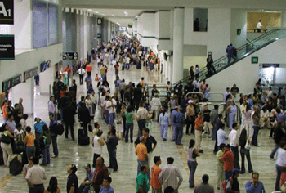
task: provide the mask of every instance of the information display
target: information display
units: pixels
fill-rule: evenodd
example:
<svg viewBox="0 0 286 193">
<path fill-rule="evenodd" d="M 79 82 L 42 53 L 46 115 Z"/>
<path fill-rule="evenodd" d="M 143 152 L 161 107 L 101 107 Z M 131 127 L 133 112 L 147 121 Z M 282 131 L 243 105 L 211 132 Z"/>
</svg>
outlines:
<svg viewBox="0 0 286 193">
<path fill-rule="evenodd" d="M 14 35 L 0 35 L 0 60 L 15 60 L 15 40 Z M 0 12 L 1 14 L 1 9 Z"/>
<path fill-rule="evenodd" d="M 0 26 L 1 24 L 6 25 L 14 25 L 14 0 L 0 0 Z"/>
<path fill-rule="evenodd" d="M 38 75 L 38 67 L 36 67 L 36 68 L 28 70 L 24 72 L 24 81 L 26 81 L 26 80 L 35 76 Z"/>
<path fill-rule="evenodd" d="M 63 52 L 63 60 L 78 60 L 78 52 Z"/>
</svg>

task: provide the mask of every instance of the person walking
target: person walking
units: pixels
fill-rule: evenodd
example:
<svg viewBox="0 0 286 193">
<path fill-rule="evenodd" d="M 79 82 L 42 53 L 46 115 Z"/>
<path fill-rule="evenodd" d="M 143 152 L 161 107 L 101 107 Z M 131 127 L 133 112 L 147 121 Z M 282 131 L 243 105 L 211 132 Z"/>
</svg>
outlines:
<svg viewBox="0 0 286 193">
<path fill-rule="evenodd" d="M 56 97 L 52 96 L 51 95 L 50 100 L 48 103 L 48 113 L 51 114 L 56 118 L 56 109 L 55 102 L 55 98 Z"/>
<path fill-rule="evenodd" d="M 177 113 L 173 120 L 175 124 L 176 130 L 176 134 L 175 141 L 176 145 L 182 145 L 181 141 L 182 139 L 183 132 L 183 128 L 185 123 L 185 113 L 184 115 L 181 111 L 181 108 L 178 107 Z"/>
<path fill-rule="evenodd" d="M 171 118 L 172 130 L 172 137 L 171 141 L 175 141 L 176 137 L 176 129 L 174 119 L 176 116 L 178 108 L 178 106 L 177 106 L 172 110 L 171 114 Z"/>
<path fill-rule="evenodd" d="M 83 83 L 83 77 L 85 73 L 85 71 L 81 65 L 80 69 L 78 69 L 79 79 L 80 85 L 84 84 Z"/>
<path fill-rule="evenodd" d="M 93 162 L 92 167 L 96 168 L 96 162 L 97 158 L 101 156 L 102 152 L 102 146 L 106 145 L 105 144 L 105 143 L 101 138 L 101 136 L 103 132 L 100 130 L 98 130 L 93 138 L 92 142 L 93 148 L 93 154 L 94 154 L 93 158 Z"/>
<path fill-rule="evenodd" d="M 144 137 L 140 137 L 140 145 L 139 143 L 136 147 L 137 163 L 138 161 L 137 172 L 137 176 L 140 172 L 140 168 L 142 164 L 147 164 L 145 165 L 149 166 L 148 163 L 148 159 L 147 148 L 145 144 L 146 144 L 146 139 Z M 150 175 L 149 171 L 147 175 L 148 177 L 150 180 Z"/>
<path fill-rule="evenodd" d="M 50 152 L 51 137 L 51 133 L 50 131 L 47 127 L 47 125 L 44 125 L 43 128 L 43 132 L 40 137 L 39 140 L 40 147 L 42 150 L 43 159 L 42 160 L 42 164 L 40 165 L 47 166 L 45 165 L 50 164 L 50 157 L 51 159 Z M 43 147 L 41 147 L 42 143 L 43 141 Z"/>
<path fill-rule="evenodd" d="M 208 181 L 209 179 L 208 174 L 204 174 L 202 178 L 203 182 L 202 183 L 195 187 L 194 193 L 214 193 L 214 187 L 209 184 Z"/>
<path fill-rule="evenodd" d="M 248 173 L 252 173 L 253 172 L 252 167 L 251 159 L 250 154 L 250 147 L 251 141 L 248 135 L 247 131 L 245 127 L 243 127 L 241 133 L 240 132 L 239 143 L 240 148 L 241 160 L 241 172 L 244 173 L 245 173 L 245 168 L 244 163 L 245 155 L 248 161 Z"/>
<path fill-rule="evenodd" d="M 200 156 L 198 150 L 194 148 L 195 142 L 192 138 L 189 143 L 188 158 L 189 156 L 188 161 L 188 166 L 190 170 L 189 185 L 190 188 L 194 188 L 194 174 L 196 170 L 198 164 L 196 160 L 196 157 Z"/>
<path fill-rule="evenodd" d="M 178 193 L 178 190 L 183 180 L 183 178 L 181 174 L 179 169 L 173 165 L 174 160 L 172 157 L 168 157 L 167 160 L 167 166 L 165 166 L 162 170 L 162 171 L 159 175 L 159 182 L 163 185 L 164 189 L 164 190 L 169 186 L 170 186 L 174 189 L 174 193 Z"/>
<path fill-rule="evenodd" d="M 228 139 L 228 137 L 225 131 L 224 132 L 225 128 L 225 124 L 222 123 L 221 126 L 217 132 L 217 150 L 219 150 L 219 148 L 222 143 L 226 144 L 226 139 Z"/>
<path fill-rule="evenodd" d="M 186 132 L 184 132 L 188 135 L 190 135 L 190 133 L 194 133 L 194 125 L 195 115 L 195 111 L 193 103 L 192 99 L 191 101 L 190 99 L 188 103 L 190 104 L 186 107 Z M 191 125 L 191 130 L 190 128 Z"/>
<path fill-rule="evenodd" d="M 217 152 L 217 190 L 220 190 L 221 184 L 224 180 L 224 164 L 222 158 L 223 153 L 224 155 L 223 151 L 224 153 L 225 144 L 223 143 L 221 143 L 220 148 Z"/>
<path fill-rule="evenodd" d="M 151 176 L 150 185 L 152 188 L 152 193 L 162 193 L 162 186 L 159 181 L 159 174 L 160 174 L 162 170 L 159 166 L 162 162 L 160 158 L 160 156 L 154 156 L 154 164 L 151 169 Z"/>
<path fill-rule="evenodd" d="M 116 131 L 113 127 L 110 132 L 110 136 L 106 142 L 107 148 L 108 148 L 110 164 L 109 168 L 113 168 L 113 171 L 116 172 L 118 171 L 118 165 L 116 157 L 116 154 L 118 142 L 118 137 L 116 135 Z"/>
<path fill-rule="evenodd" d="M 275 184 L 275 191 L 280 191 L 280 182 L 281 174 L 282 172 L 286 172 L 286 141 L 280 141 L 279 146 L 279 148 L 277 152 L 277 156 L 275 164 L 276 170 L 276 175 L 277 173 Z"/>
<path fill-rule="evenodd" d="M 230 104 L 230 106 L 226 109 L 229 114 L 229 129 L 231 132 L 232 128 L 232 124 L 234 123 L 236 114 L 237 114 L 237 108 L 235 104 L 234 105 L 234 101 L 231 101 Z"/>
<path fill-rule="evenodd" d="M 92 68 L 91 64 L 89 62 L 86 66 L 86 70 L 88 75 L 91 76 Z"/>
<path fill-rule="evenodd" d="M 234 168 L 239 168 L 237 169 L 241 168 L 239 166 L 239 136 L 238 131 L 237 131 L 239 127 L 237 123 L 233 123 L 232 128 L 233 128 L 230 133 L 229 135 L 231 151 L 233 152 L 234 156 Z"/>
<path fill-rule="evenodd" d="M 43 181 L 47 179 L 47 177 L 44 168 L 43 168 L 39 166 L 34 163 L 33 167 L 29 169 L 25 177 L 25 180 L 28 182 L 29 186 L 29 192 L 32 193 L 42 193 L 44 192 L 44 188 Z"/>
<path fill-rule="evenodd" d="M 144 107 L 144 102 L 140 102 L 139 108 L 136 114 L 136 121 L 137 119 L 140 135 L 141 137 L 142 133 L 142 132 L 145 127 L 146 119 L 148 118 L 148 114 L 149 114 L 147 110 Z"/>
<path fill-rule="evenodd" d="M 136 193 L 148 193 L 150 189 L 150 182 L 146 174 L 147 172 L 148 174 L 149 169 L 148 165 L 144 164 L 143 164 L 141 165 L 140 166 L 140 173 L 137 175 L 136 180 Z"/>
<path fill-rule="evenodd" d="M 163 141 L 167 141 L 167 135 L 168 127 L 170 124 L 170 115 L 169 117 L 168 112 L 167 114 L 165 108 L 162 113 L 159 116 L 159 124 L 161 128 L 161 136 L 163 139 Z"/>
<path fill-rule="evenodd" d="M 279 144 L 281 140 L 282 142 L 282 140 L 285 135 L 284 126 L 284 122 L 278 122 L 278 123 L 275 127 L 274 133 L 275 132 L 274 138 L 275 142 L 275 147 L 272 151 L 270 155 L 270 159 L 274 159 L 275 154 L 278 149 L 279 149 Z"/>
<path fill-rule="evenodd" d="M 130 104 L 127 108 L 127 112 L 125 114 L 126 120 L 126 124 L 125 139 L 126 144 L 128 141 L 128 135 L 130 129 L 130 140 L 132 144 L 133 140 L 133 124 L 134 116 L 132 112 L 132 107 Z"/>
<path fill-rule="evenodd" d="M 227 144 L 224 149 L 224 153 L 222 157 L 222 159 L 224 162 L 224 168 L 225 180 L 227 180 L 231 177 L 232 173 L 232 171 L 234 168 L 234 156 L 233 154 L 230 150 L 230 146 L 231 145 Z"/>
<path fill-rule="evenodd" d="M 264 186 L 262 182 L 258 180 L 259 178 L 259 173 L 255 173 L 257 172 L 253 173 L 252 172 L 252 176 L 251 181 L 248 181 L 245 185 L 245 189 L 246 193 L 263 193 L 261 192 L 265 193 L 266 192 Z"/>
<path fill-rule="evenodd" d="M 196 144 L 195 148 L 201 153 L 203 153 L 203 151 L 200 151 L 200 146 L 202 139 L 202 133 L 203 127 L 204 125 L 202 115 L 200 111 L 198 114 L 198 116 L 195 120 L 195 138 Z"/>
<path fill-rule="evenodd" d="M 157 93 L 156 93 L 154 97 L 152 99 L 150 103 L 151 103 L 151 109 L 154 113 L 154 121 L 158 122 L 156 121 L 158 121 L 159 113 L 161 105 L 161 102 Z"/>
</svg>

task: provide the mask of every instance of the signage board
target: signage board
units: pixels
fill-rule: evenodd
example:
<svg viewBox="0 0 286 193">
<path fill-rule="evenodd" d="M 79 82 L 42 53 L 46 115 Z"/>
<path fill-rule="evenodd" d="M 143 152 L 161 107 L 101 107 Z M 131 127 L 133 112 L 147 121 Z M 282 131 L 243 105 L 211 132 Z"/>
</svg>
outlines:
<svg viewBox="0 0 286 193">
<path fill-rule="evenodd" d="M 0 0 L 0 25 L 14 25 L 14 0 Z"/>
<path fill-rule="evenodd" d="M 78 52 L 63 52 L 63 60 L 78 60 Z"/>
<path fill-rule="evenodd" d="M 47 60 L 49 61 L 45 61 L 40 64 L 40 71 L 43 72 L 49 68 L 51 67 L 51 60 Z"/>
<path fill-rule="evenodd" d="M 11 79 L 7 79 L 7 80 L 2 82 L 2 92 L 5 92 L 11 88 Z"/>
<path fill-rule="evenodd" d="M 11 78 L 11 87 L 17 86 L 16 85 L 21 83 L 22 75 L 20 74 L 17 75 Z"/>
<path fill-rule="evenodd" d="M 24 81 L 26 81 L 26 80 L 35 76 L 38 75 L 38 67 L 36 67 L 36 68 L 28 70 L 24 72 Z"/>
<path fill-rule="evenodd" d="M 252 64 L 258 64 L 258 57 L 256 56 L 252 56 Z"/>
<path fill-rule="evenodd" d="M 97 33 L 97 38 L 101 38 L 101 34 L 99 33 Z"/>
<path fill-rule="evenodd" d="M 0 60 L 15 60 L 15 40 L 14 35 L 2 35 L 1 33 L 0 38 Z M 0 11 L 0 16 L 1 14 L 1 9 Z M 1 3 L 1 0 L 0 1 Z"/>
<path fill-rule="evenodd" d="M 270 67 L 279 68 L 279 64 L 262 64 L 262 68 L 269 68 Z"/>
<path fill-rule="evenodd" d="M 101 25 L 102 24 L 102 20 L 103 19 L 99 18 L 97 20 L 97 25 Z"/>
</svg>

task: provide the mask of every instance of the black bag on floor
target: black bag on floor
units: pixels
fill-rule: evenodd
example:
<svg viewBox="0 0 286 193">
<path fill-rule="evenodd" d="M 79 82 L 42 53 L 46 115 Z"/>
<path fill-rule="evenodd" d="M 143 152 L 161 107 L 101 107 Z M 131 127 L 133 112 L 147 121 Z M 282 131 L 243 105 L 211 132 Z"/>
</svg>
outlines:
<svg viewBox="0 0 286 193">
<path fill-rule="evenodd" d="M 139 61 L 136 65 L 136 69 L 141 69 L 141 63 Z"/>
<path fill-rule="evenodd" d="M 11 174 L 15 176 L 21 173 L 23 168 L 22 162 L 20 156 L 21 155 L 15 155 L 15 157 L 11 160 L 9 165 L 10 173 Z"/>
<path fill-rule="evenodd" d="M 85 134 L 83 129 L 78 129 L 78 145 L 82 146 L 86 146 L 90 144 L 90 138 L 86 136 L 88 135 L 86 134 Z"/>
</svg>

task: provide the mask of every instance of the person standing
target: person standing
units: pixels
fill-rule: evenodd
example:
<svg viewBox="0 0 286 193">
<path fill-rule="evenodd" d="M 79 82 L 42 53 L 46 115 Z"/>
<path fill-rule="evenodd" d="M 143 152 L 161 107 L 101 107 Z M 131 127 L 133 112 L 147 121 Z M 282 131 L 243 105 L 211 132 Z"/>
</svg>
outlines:
<svg viewBox="0 0 286 193">
<path fill-rule="evenodd" d="M 188 158 L 189 156 L 188 162 L 188 166 L 190 170 L 189 185 L 190 188 L 194 188 L 194 174 L 196 170 L 198 164 L 196 160 L 196 157 L 200 156 L 199 155 L 199 154 L 198 150 L 194 148 L 195 142 L 192 138 L 189 143 Z"/>
<path fill-rule="evenodd" d="M 275 191 L 280 191 L 280 185 L 279 187 L 281 174 L 282 172 L 286 172 L 286 141 L 281 141 L 279 144 L 279 148 L 277 152 L 277 156 L 275 165 L 276 169 L 277 177 L 276 175 L 275 187 Z"/>
<path fill-rule="evenodd" d="M 175 141 L 176 145 L 182 145 L 181 142 L 182 137 L 183 133 L 183 129 L 185 122 L 185 114 L 182 113 L 180 108 L 178 107 L 177 113 L 175 117 L 174 116 L 174 121 L 176 129 L 176 134 Z"/>
<path fill-rule="evenodd" d="M 235 104 L 234 105 L 234 101 L 232 101 L 231 100 L 230 105 L 227 109 L 227 110 L 229 114 L 229 129 L 231 132 L 232 128 L 232 124 L 234 123 L 236 114 L 237 114 L 237 108 Z"/>
<path fill-rule="evenodd" d="M 148 174 L 149 169 L 148 165 L 144 164 L 140 165 L 140 170 L 141 172 L 137 175 L 136 180 L 136 193 L 148 193 L 150 189 L 150 182 L 146 174 L 147 172 Z"/>
<path fill-rule="evenodd" d="M 11 134 L 10 130 L 7 125 L 7 123 L 4 123 L 2 126 L 2 127 L 4 130 L 2 134 L 1 141 L 1 145 L 3 158 L 4 164 L 7 168 L 8 166 L 8 162 L 9 158 L 12 154 L 12 152 L 11 141 L 14 140 L 15 137 Z"/>
<path fill-rule="evenodd" d="M 88 75 L 91 76 L 92 67 L 90 63 L 89 62 L 86 66 L 86 70 Z"/>
<path fill-rule="evenodd" d="M 126 144 L 128 141 L 128 135 L 130 129 L 130 140 L 132 144 L 133 140 L 133 126 L 134 126 L 133 122 L 134 116 L 132 112 L 132 107 L 130 104 L 127 108 L 127 112 L 125 114 L 126 120 L 126 124 L 125 139 Z"/>
<path fill-rule="evenodd" d="M 109 99 L 106 103 L 106 109 L 107 109 L 109 113 L 108 118 L 109 116 L 109 126 L 112 126 L 114 123 L 115 113 L 116 101 L 111 97 L 109 97 Z"/>
<path fill-rule="evenodd" d="M 43 145 L 45 146 L 39 148 L 43 149 L 42 150 L 43 159 L 42 160 L 42 164 L 40 165 L 47 166 L 45 165 L 50 164 L 50 157 L 51 159 L 50 152 L 51 137 L 51 133 L 50 131 L 47 127 L 47 125 L 44 125 L 43 128 L 43 132 L 39 138 L 40 143 L 39 143 L 41 147 L 41 141 L 45 141 Z"/>
<path fill-rule="evenodd" d="M 222 157 L 224 151 L 225 145 L 223 142 L 220 146 L 220 148 L 217 152 L 217 190 L 220 190 L 221 184 L 224 180 L 224 166 L 223 162 Z"/>
<path fill-rule="evenodd" d="M 136 117 L 137 120 L 140 133 L 141 136 L 142 134 L 142 132 L 145 127 L 146 120 L 148 117 L 148 112 L 144 107 L 144 102 L 140 102 L 139 108 L 137 112 Z"/>
<path fill-rule="evenodd" d="M 104 65 L 102 64 L 101 68 L 100 69 L 100 73 L 102 80 L 102 81 L 106 81 L 106 69 Z"/>
<path fill-rule="evenodd" d="M 67 73 L 67 85 L 69 85 L 69 81 L 71 72 L 72 71 L 70 67 L 69 66 L 68 64 L 65 68 L 65 72 Z"/>
<path fill-rule="evenodd" d="M 150 103 L 151 103 L 151 109 L 154 113 L 154 121 L 155 121 L 157 122 L 159 117 L 159 113 L 161 105 L 161 102 L 159 98 L 158 94 L 155 94 L 155 95 L 152 99 Z"/>
<path fill-rule="evenodd" d="M 80 69 L 78 69 L 79 79 L 80 85 L 84 84 L 83 83 L 83 77 L 85 73 L 85 71 L 81 65 Z"/>
<path fill-rule="evenodd" d="M 257 33 L 261 33 L 262 23 L 261 25 L 261 20 L 259 20 L 259 22 L 257 24 Z"/>
<path fill-rule="evenodd" d="M 35 157 L 36 147 L 35 149 L 34 142 L 34 135 L 31 131 L 31 129 L 28 125 L 28 127 L 26 127 L 26 130 L 27 134 L 24 139 L 24 143 L 26 147 L 26 153 L 28 160 L 30 156 L 31 156 Z M 3 128 L 3 125 L 2 126 Z"/>
<path fill-rule="evenodd" d="M 67 183 L 66 187 L 67 193 L 78 193 L 78 178 L 76 174 L 75 174 L 77 170 L 78 170 L 76 165 L 74 164 L 72 164 L 68 167 L 67 172 L 69 174 Z"/>
<path fill-rule="evenodd" d="M 230 133 L 229 135 L 231 151 L 233 152 L 234 156 L 234 168 L 240 169 L 239 164 L 239 136 L 238 131 L 237 131 L 239 127 L 237 123 L 233 123 L 232 128 L 233 128 Z"/>
<path fill-rule="evenodd" d="M 92 185 L 92 180 L 94 173 L 95 169 L 91 167 L 91 164 L 87 164 L 83 167 L 86 169 L 86 176 L 81 184 L 78 189 L 78 193 L 88 193 L 90 189 L 91 183 Z"/>
<path fill-rule="evenodd" d="M 258 181 L 259 177 L 259 173 L 252 173 L 252 177 L 250 182 L 249 180 L 245 185 L 245 189 L 246 193 L 263 193 L 261 192 L 265 193 L 266 192 L 263 184 L 261 181 Z"/>
<path fill-rule="evenodd" d="M 44 193 L 60 193 L 60 188 L 58 186 L 57 178 L 55 177 L 51 177 L 49 182 L 49 186 L 47 188 Z"/>
<path fill-rule="evenodd" d="M 147 148 L 145 144 L 146 144 L 146 139 L 144 137 L 140 137 L 140 145 L 139 143 L 136 147 L 137 163 L 138 161 L 137 172 L 137 176 L 140 172 L 140 168 L 142 164 L 146 164 L 149 168 L 148 163 L 148 159 Z M 147 174 L 148 173 L 147 175 L 150 180 L 150 173 L 148 170 Z"/>
<path fill-rule="evenodd" d="M 31 193 L 35 192 L 36 193 L 40 192 L 43 193 L 44 191 L 43 179 L 44 180 L 48 179 L 47 178 L 44 168 L 43 168 L 39 166 L 34 164 L 32 168 L 29 168 L 29 169 L 25 177 L 25 180 L 28 182 L 29 186 L 29 192 Z"/>
<path fill-rule="evenodd" d="M 92 167 L 96 168 L 96 162 L 97 158 L 101 156 L 102 152 L 102 146 L 106 145 L 105 144 L 105 143 L 101 138 L 101 136 L 103 132 L 100 130 L 99 129 L 96 133 L 96 134 L 93 139 L 92 143 L 93 147 L 93 155 L 94 153 L 93 159 L 93 163 Z M 99 124 L 98 125 L 99 127 Z"/>
<path fill-rule="evenodd" d="M 169 117 L 168 112 L 167 114 L 165 108 L 162 113 L 159 116 L 159 124 L 161 128 L 161 136 L 163 139 L 163 141 L 167 141 L 167 135 L 168 127 L 170 124 L 170 115 Z"/>
<path fill-rule="evenodd" d="M 48 103 L 48 113 L 51 114 L 56 118 L 56 112 L 55 99 L 53 95 L 52 97 L 51 95 L 50 100 Z"/>
<path fill-rule="evenodd" d="M 42 118 L 37 117 L 33 120 L 35 121 L 34 128 L 34 130 L 36 135 L 36 139 L 38 142 L 40 135 L 41 137 L 41 135 L 43 131 L 43 126 L 47 124 L 40 119 Z"/>
<path fill-rule="evenodd" d="M 178 190 L 183 180 L 183 178 L 181 174 L 179 169 L 173 165 L 174 160 L 172 157 L 168 157 L 167 160 L 167 166 L 165 166 L 162 170 L 162 171 L 159 175 L 159 182 L 163 185 L 164 189 L 164 190 L 169 186 L 170 186 L 174 189 L 174 193 L 178 193 Z"/>
<path fill-rule="evenodd" d="M 202 178 L 203 182 L 197 186 L 195 188 L 194 193 L 214 193 L 214 189 L 213 186 L 209 185 L 208 182 L 209 179 L 208 174 L 204 174 Z"/>
<path fill-rule="evenodd" d="M 176 116 L 178 108 L 178 106 L 175 106 L 174 109 L 170 109 L 172 110 L 171 114 L 171 118 L 172 130 L 172 139 L 170 140 L 175 141 L 176 137 L 176 129 L 174 119 Z"/>
<path fill-rule="evenodd" d="M 194 123 L 195 115 L 195 111 L 193 103 L 192 99 L 191 101 L 190 99 L 188 103 L 190 104 L 186 107 L 186 132 L 184 132 L 188 135 L 190 135 L 190 133 L 194 133 Z M 190 127 L 191 125 L 191 129 L 190 131 Z"/>
<path fill-rule="evenodd" d="M 57 139 L 57 134 L 58 126 L 57 122 L 54 118 L 53 114 L 49 114 L 50 123 L 49 124 L 49 128 L 51 132 L 51 142 L 53 147 L 53 151 L 54 155 L 53 154 L 52 158 L 57 158 L 58 154 Z"/>
<path fill-rule="evenodd" d="M 159 166 L 162 162 L 160 158 L 160 156 L 154 156 L 154 164 L 151 169 L 151 176 L 150 185 L 152 188 L 152 193 L 162 193 L 162 186 L 159 181 L 159 174 L 160 174 L 162 170 Z"/>
<path fill-rule="evenodd" d="M 110 132 L 110 136 L 111 135 L 108 139 L 108 141 L 106 141 L 106 144 L 108 149 L 109 155 L 109 159 L 111 164 L 110 168 L 113 168 L 114 172 L 117 172 L 118 170 L 118 165 L 116 157 L 116 154 L 118 142 L 118 137 L 116 135 L 116 131 L 113 127 Z"/>
<path fill-rule="evenodd" d="M 194 79 L 195 77 L 194 70 L 194 66 L 190 66 L 190 79 Z"/>
<path fill-rule="evenodd" d="M 75 120 L 74 119 L 75 110 L 75 106 L 68 98 L 63 105 L 62 112 L 63 110 L 63 119 L 65 126 L 65 138 L 68 139 L 69 129 L 73 141 L 74 139 L 74 124 Z M 62 98 L 64 98 L 63 96 Z"/>
<path fill-rule="evenodd" d="M 241 172 L 244 173 L 245 173 L 245 168 L 244 163 L 245 155 L 248 161 L 248 173 L 252 173 L 253 172 L 252 167 L 251 159 L 250 154 L 249 144 L 251 144 L 251 141 L 248 135 L 247 131 L 245 127 L 243 127 L 241 132 L 240 135 L 239 140 L 239 144 L 241 147 L 240 151 L 242 163 L 241 161 Z M 247 144 L 248 142 L 248 146 Z"/>
<path fill-rule="evenodd" d="M 252 114 L 252 126 L 253 130 L 252 143 L 253 146 L 258 146 L 258 144 L 257 140 L 258 134 L 260 127 L 260 117 L 257 107 L 252 106 L 254 107 L 253 108 L 254 114 Z"/>
<path fill-rule="evenodd" d="M 210 123 L 211 123 L 213 128 L 212 131 L 212 140 L 216 140 L 217 129 L 218 129 L 216 126 L 216 122 L 218 118 L 218 105 L 214 105 L 214 108 L 211 112 L 210 119 Z"/>
<path fill-rule="evenodd" d="M 227 144 L 224 149 L 224 153 L 222 157 L 222 159 L 224 162 L 224 168 L 225 180 L 228 180 L 232 175 L 232 171 L 234 168 L 234 156 L 232 152 L 230 150 L 230 146 L 231 145 Z"/>
<path fill-rule="evenodd" d="M 201 112 L 198 113 L 198 118 L 195 119 L 195 138 L 196 144 L 195 148 L 201 153 L 203 153 L 203 151 L 200 151 L 200 146 L 202 139 L 202 132 L 204 124 L 203 125 L 203 120 Z"/>
</svg>

